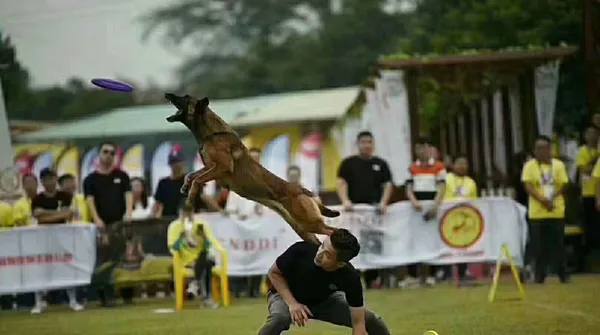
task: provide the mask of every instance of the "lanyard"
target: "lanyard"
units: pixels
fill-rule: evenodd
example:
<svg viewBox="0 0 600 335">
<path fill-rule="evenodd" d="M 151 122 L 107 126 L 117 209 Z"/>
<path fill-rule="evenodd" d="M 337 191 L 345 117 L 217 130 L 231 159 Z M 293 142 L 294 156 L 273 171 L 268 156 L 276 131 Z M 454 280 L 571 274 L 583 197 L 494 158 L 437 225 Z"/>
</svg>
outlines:
<svg viewBox="0 0 600 335">
<path fill-rule="evenodd" d="M 551 160 L 550 167 L 550 171 L 548 174 L 544 173 L 543 169 L 542 168 L 542 164 L 537 160 L 536 160 L 542 181 L 542 185 L 551 184 L 554 182 L 553 174 L 554 170 L 553 162 Z"/>
</svg>

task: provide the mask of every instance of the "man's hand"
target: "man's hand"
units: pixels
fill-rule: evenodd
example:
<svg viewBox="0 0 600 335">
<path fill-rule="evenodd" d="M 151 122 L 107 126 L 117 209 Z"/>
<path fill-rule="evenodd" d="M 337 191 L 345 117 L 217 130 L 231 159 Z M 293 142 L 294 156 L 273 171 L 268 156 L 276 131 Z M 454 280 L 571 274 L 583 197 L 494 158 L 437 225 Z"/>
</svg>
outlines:
<svg viewBox="0 0 600 335">
<path fill-rule="evenodd" d="M 431 220 L 436 218 L 438 213 L 438 207 L 436 206 L 434 206 L 425 213 L 424 218 L 427 221 Z"/>
<path fill-rule="evenodd" d="M 382 203 L 377 207 L 376 212 L 377 214 L 382 215 L 386 214 L 387 210 L 387 205 L 383 203 Z"/>
<path fill-rule="evenodd" d="M 549 211 L 553 211 L 554 209 L 554 205 L 553 201 L 549 199 L 545 199 L 542 203 L 543 206 Z"/>
<path fill-rule="evenodd" d="M 131 223 L 132 219 L 132 213 L 130 212 L 126 212 L 123 218 L 123 221 L 129 223 Z"/>
<path fill-rule="evenodd" d="M 101 218 L 96 218 L 95 220 L 94 218 L 94 223 L 97 227 L 99 229 L 103 229 L 105 228 L 105 224 Z"/>
<path fill-rule="evenodd" d="M 353 211 L 353 203 L 349 200 L 345 201 L 343 201 L 342 206 L 343 204 L 344 211 L 349 212 Z"/>
<path fill-rule="evenodd" d="M 297 302 L 289 305 L 289 311 L 292 319 L 292 323 L 299 327 L 303 327 L 308 323 L 309 316 L 313 316 L 308 307 Z"/>
<path fill-rule="evenodd" d="M 423 211 L 423 207 L 420 202 L 417 201 L 412 203 L 413 209 L 418 212 L 422 212 Z"/>
</svg>

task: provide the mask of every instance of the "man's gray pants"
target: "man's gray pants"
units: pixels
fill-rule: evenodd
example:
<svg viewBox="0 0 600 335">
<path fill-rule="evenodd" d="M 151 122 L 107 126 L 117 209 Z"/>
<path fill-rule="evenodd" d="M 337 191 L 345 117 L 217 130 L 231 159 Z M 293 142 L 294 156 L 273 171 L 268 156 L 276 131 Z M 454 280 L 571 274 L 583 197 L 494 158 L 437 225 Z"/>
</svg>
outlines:
<svg viewBox="0 0 600 335">
<path fill-rule="evenodd" d="M 349 306 L 342 292 L 335 292 L 327 300 L 317 305 L 307 306 L 313 315 L 311 318 L 341 326 L 352 327 L 352 319 Z M 260 335 L 279 335 L 284 331 L 289 329 L 292 321 L 288 306 L 284 301 L 279 294 L 270 292 L 268 296 L 268 305 L 269 315 L 266 321 L 258 333 Z M 366 325 L 366 330 L 369 335 L 389 335 L 390 332 L 381 318 L 373 312 L 367 309 L 365 317 Z"/>
</svg>

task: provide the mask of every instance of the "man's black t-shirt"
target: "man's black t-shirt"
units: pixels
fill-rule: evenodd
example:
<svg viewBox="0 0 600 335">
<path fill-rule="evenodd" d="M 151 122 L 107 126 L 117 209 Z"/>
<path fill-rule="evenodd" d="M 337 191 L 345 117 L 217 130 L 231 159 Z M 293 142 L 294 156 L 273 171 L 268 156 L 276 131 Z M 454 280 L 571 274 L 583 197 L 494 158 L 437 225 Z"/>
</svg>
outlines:
<svg viewBox="0 0 600 335">
<path fill-rule="evenodd" d="M 392 180 L 390 169 L 386 161 L 378 157 L 374 156 L 370 158 L 364 158 L 356 155 L 345 158 L 342 162 L 338 170 L 338 177 L 344 179 L 348 185 L 348 194 L 349 198 L 353 203 L 360 204 L 372 204 L 379 203 L 383 194 L 384 184 Z"/>
<path fill-rule="evenodd" d="M 314 259 L 319 248 L 319 246 L 305 242 L 297 242 L 286 250 L 283 254 L 278 257 L 276 261 L 277 266 L 285 278 L 292 294 L 297 301 L 308 306 L 318 304 L 324 301 L 333 293 L 337 291 L 341 291 L 345 293 L 346 299 L 350 307 L 362 307 L 363 303 L 362 286 L 359 272 L 350 264 L 335 271 L 326 271 L 315 264 Z"/>
<path fill-rule="evenodd" d="M 184 176 L 176 179 L 169 177 L 162 178 L 159 182 L 154 197 L 155 200 L 163 205 L 162 216 L 177 216 L 180 204 L 184 197 L 180 192 L 180 190 L 184 183 Z M 195 209 L 196 211 L 209 209 L 199 196 L 195 201 Z"/>
<path fill-rule="evenodd" d="M 131 191 L 130 179 L 127 173 L 117 169 L 113 169 L 109 174 L 103 174 L 96 171 L 93 172 L 85 178 L 83 187 L 85 197 L 92 196 L 94 200 L 99 217 L 107 224 L 121 221 L 126 211 L 126 201 L 125 194 Z"/>
<path fill-rule="evenodd" d="M 55 211 L 61 209 L 65 209 L 71 206 L 72 198 L 70 194 L 62 191 L 58 191 L 53 195 L 49 195 L 43 192 L 38 194 L 32 201 L 31 206 L 33 212 L 37 209 L 41 209 L 51 211 Z M 46 222 L 43 224 L 53 224 L 64 223 L 64 220 L 58 220 L 54 222 Z"/>
</svg>

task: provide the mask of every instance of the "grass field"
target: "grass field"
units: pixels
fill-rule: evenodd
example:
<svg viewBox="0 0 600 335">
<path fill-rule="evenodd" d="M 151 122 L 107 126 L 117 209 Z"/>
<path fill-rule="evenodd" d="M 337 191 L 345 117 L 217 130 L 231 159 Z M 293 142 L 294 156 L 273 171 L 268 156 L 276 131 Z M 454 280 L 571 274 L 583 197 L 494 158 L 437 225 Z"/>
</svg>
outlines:
<svg viewBox="0 0 600 335">
<path fill-rule="evenodd" d="M 563 286 L 552 278 L 544 285 L 530 285 L 526 287 L 526 300 L 517 300 L 518 295 L 513 283 L 506 280 L 501 283 L 495 304 L 487 303 L 487 286 L 459 289 L 448 284 L 441 284 L 434 288 L 409 290 L 375 291 L 367 292 L 367 305 L 382 316 L 394 334 L 422 335 L 427 329 L 434 329 L 441 335 L 552 335 L 556 334 L 589 335 L 600 334 L 600 277 L 574 277 L 571 284 Z M 63 335 L 80 334 L 91 335 L 124 334 L 199 335 L 205 334 L 222 335 L 255 334 L 266 316 L 266 305 L 263 299 L 239 301 L 229 308 L 208 310 L 196 307 L 198 303 L 191 302 L 183 312 L 171 314 L 154 314 L 153 309 L 174 307 L 171 299 L 160 301 L 141 301 L 130 307 L 119 307 L 111 310 L 92 308 L 78 314 L 60 307 L 53 307 L 44 314 L 32 316 L 25 312 L 7 312 L 0 315 L 0 334 L 29 335 Z M 290 334 L 322 335 L 350 334 L 349 330 L 318 322 L 312 322 L 304 329 L 291 328 Z"/>
</svg>

